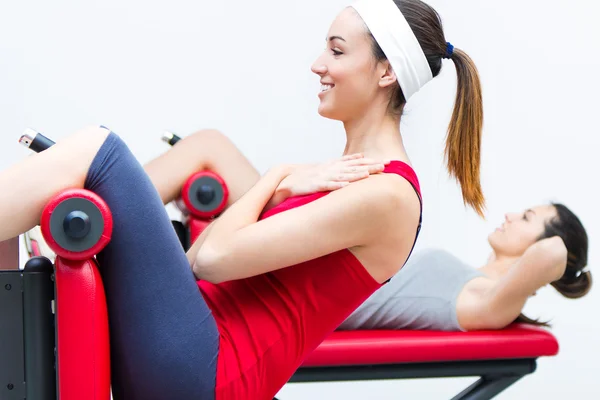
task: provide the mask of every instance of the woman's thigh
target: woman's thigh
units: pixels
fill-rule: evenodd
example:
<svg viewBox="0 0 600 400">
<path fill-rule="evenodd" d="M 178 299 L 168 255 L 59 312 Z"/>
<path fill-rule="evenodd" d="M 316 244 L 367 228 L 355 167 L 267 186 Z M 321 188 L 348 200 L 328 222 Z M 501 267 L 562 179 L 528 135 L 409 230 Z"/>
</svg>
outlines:
<svg viewBox="0 0 600 400">
<path fill-rule="evenodd" d="M 106 201 L 112 212 L 114 225 L 111 241 L 97 257 L 106 293 L 109 317 L 113 395 L 115 399 L 212 399 L 214 394 L 219 335 L 215 321 L 199 290 L 184 251 L 176 235 L 159 194 L 142 167 L 119 137 L 112 132 L 98 151 L 88 172 L 84 187 L 96 193 Z"/>
</svg>

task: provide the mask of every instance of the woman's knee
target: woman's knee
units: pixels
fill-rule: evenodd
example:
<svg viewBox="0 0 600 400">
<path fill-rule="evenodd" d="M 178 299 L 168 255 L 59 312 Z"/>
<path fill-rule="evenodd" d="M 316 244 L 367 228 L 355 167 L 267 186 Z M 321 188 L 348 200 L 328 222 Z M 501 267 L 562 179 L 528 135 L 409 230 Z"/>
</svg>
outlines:
<svg viewBox="0 0 600 400">
<path fill-rule="evenodd" d="M 236 147 L 231 140 L 224 134 L 220 131 L 215 129 L 204 129 L 195 132 L 185 138 L 180 142 L 186 143 L 185 147 L 193 148 L 196 151 L 206 151 L 207 154 L 214 154 L 215 151 L 225 151 L 229 148 L 232 149 Z"/>
<path fill-rule="evenodd" d="M 56 145 L 51 147 L 48 151 L 41 154 L 52 158 L 60 165 L 64 165 L 64 173 L 73 177 L 75 186 L 81 186 L 94 159 L 110 133 L 110 130 L 101 127 L 91 126 L 76 131 L 62 140 L 57 141 Z"/>
<path fill-rule="evenodd" d="M 57 142 L 58 147 L 60 146 L 63 152 L 70 152 L 73 158 L 78 159 L 83 158 L 92 160 L 110 133 L 109 129 L 97 126 L 90 126 L 78 130 L 63 140 Z"/>
<path fill-rule="evenodd" d="M 201 129 L 182 139 L 185 141 L 200 141 L 202 142 L 214 140 L 220 141 L 223 140 L 227 140 L 227 137 L 220 131 L 216 129 Z"/>
</svg>

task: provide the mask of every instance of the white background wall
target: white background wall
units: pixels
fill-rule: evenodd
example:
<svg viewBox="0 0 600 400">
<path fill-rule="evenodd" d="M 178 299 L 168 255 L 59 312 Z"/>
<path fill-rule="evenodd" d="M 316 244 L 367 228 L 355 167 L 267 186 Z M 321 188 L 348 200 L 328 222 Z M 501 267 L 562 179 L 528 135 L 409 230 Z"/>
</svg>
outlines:
<svg viewBox="0 0 600 400">
<path fill-rule="evenodd" d="M 261 171 L 276 163 L 317 161 L 341 154 L 345 137 L 339 123 L 321 118 L 316 112 L 319 83 L 308 67 L 324 46 L 324 37 L 334 16 L 348 3 L 341 0 L 274 1 L 124 1 L 81 2 L 60 0 L 53 1 L 0 1 L 0 169 L 30 154 L 15 142 L 24 128 L 30 125 L 56 140 L 88 124 L 105 124 L 121 135 L 143 163 L 168 149 L 159 139 L 163 128 L 185 135 L 200 128 L 213 127 L 223 130 Z M 600 6 L 591 0 L 429 1 L 442 15 L 448 40 L 474 57 L 482 77 L 485 102 L 485 123 L 482 160 L 482 180 L 489 207 L 485 221 L 463 207 L 456 184 L 447 178 L 441 159 L 443 141 L 455 92 L 455 71 L 447 60 L 442 73 L 410 102 L 402 126 L 406 144 L 422 184 L 426 207 L 419 247 L 444 247 L 477 266 L 485 261 L 489 250 L 485 236 L 501 222 L 504 213 L 551 200 L 563 201 L 579 215 L 587 227 L 591 243 L 589 262 L 593 272 L 599 263 L 600 224 L 595 196 L 600 171 L 598 125 L 600 52 L 598 47 Z M 571 302 L 546 288 L 526 306 L 530 315 L 551 318 L 562 348 L 558 357 L 540 360 L 538 371 L 501 395 L 502 399 L 522 399 L 537 395 L 547 398 L 593 399 L 600 395 L 598 371 L 600 321 L 597 310 L 600 303 L 597 288 L 585 298 Z M 470 379 L 456 380 L 290 385 L 281 390 L 282 399 L 407 399 L 443 399 L 452 397 Z"/>
</svg>

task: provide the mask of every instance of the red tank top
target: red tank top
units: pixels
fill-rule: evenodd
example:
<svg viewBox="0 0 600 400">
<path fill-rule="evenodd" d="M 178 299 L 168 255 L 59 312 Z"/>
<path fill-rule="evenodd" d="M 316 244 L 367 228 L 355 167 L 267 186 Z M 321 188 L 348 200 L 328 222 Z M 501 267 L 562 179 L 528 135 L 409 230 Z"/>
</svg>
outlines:
<svg viewBox="0 0 600 400">
<path fill-rule="evenodd" d="M 313 350 L 332 332 L 362 303 L 381 286 L 347 248 L 328 255 L 292 266 L 249 278 L 216 284 L 198 280 L 198 285 L 216 321 L 220 334 L 220 345 L 218 358 L 215 395 L 217 400 L 271 400 L 286 383 L 309 353 Z M 262 215 L 261 219 L 304 205 L 326 195 L 326 192 L 290 198 Z M 420 198 L 420 189 L 417 177 L 411 167 L 401 161 L 392 161 L 383 172 L 400 174 L 412 184 Z"/>
</svg>

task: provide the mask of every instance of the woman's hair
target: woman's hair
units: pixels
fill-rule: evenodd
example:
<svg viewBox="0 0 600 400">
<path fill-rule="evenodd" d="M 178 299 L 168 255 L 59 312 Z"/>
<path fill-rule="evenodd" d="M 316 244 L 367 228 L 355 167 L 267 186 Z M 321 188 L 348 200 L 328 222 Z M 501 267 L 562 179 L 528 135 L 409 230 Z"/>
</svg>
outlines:
<svg viewBox="0 0 600 400">
<path fill-rule="evenodd" d="M 563 204 L 557 203 L 550 203 L 555 208 L 557 215 L 546 223 L 544 231 L 538 240 L 558 236 L 563 240 L 567 249 L 567 264 L 565 272 L 561 278 L 551 284 L 559 293 L 568 298 L 574 299 L 579 298 L 587 294 L 590 290 L 592 286 L 592 276 L 590 271 L 582 271 L 587 266 L 588 246 L 588 237 L 585 228 L 577 216 Z M 541 322 L 538 320 L 532 320 L 522 314 L 518 317 L 516 322 L 522 322 L 531 323 L 536 325 L 549 326 L 548 322 Z"/>
<path fill-rule="evenodd" d="M 453 60 L 457 73 L 457 91 L 454 108 L 446 137 L 445 156 L 449 173 L 457 179 L 460 184 L 464 201 L 482 217 L 485 202 L 480 183 L 480 147 L 483 122 L 483 109 L 481 87 L 478 72 L 471 58 L 461 50 L 455 48 L 449 58 Z M 442 66 L 442 58 L 447 56 L 447 43 L 443 31 L 441 19 L 433 8 L 419 0 L 394 0 L 416 37 L 425 55 L 434 77 L 438 75 Z M 396 84 L 389 106 L 389 112 L 400 116 L 406 102 L 402 89 Z M 377 61 L 386 61 L 386 56 L 371 34 L 374 56 Z"/>
<path fill-rule="evenodd" d="M 585 228 L 577 216 L 563 204 L 552 203 L 557 213 L 556 217 L 552 218 L 545 226 L 545 230 L 540 239 L 558 236 L 563 240 L 568 252 L 566 269 L 564 275 L 558 280 L 551 284 L 559 293 L 568 298 L 579 298 L 585 295 L 590 291 L 592 284 L 592 276 L 590 271 L 582 271 L 587 266 L 588 256 L 588 237 Z"/>
</svg>

